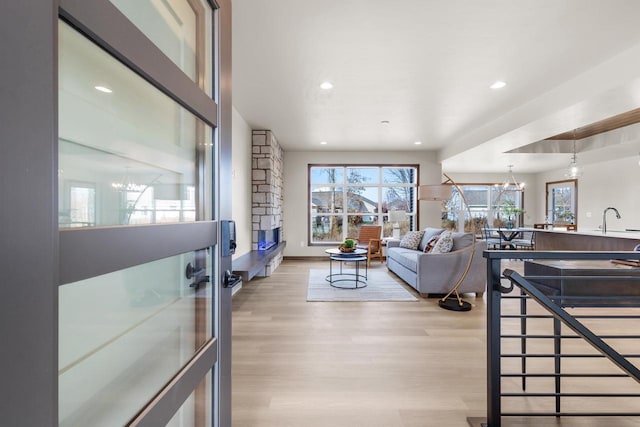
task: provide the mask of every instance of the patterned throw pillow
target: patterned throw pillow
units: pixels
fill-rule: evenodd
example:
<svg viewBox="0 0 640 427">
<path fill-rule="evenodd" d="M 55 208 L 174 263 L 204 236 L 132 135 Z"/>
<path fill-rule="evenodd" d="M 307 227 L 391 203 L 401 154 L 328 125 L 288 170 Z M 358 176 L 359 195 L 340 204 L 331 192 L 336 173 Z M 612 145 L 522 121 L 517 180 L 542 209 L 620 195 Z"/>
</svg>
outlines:
<svg viewBox="0 0 640 427">
<path fill-rule="evenodd" d="M 418 247 L 418 250 L 424 251 L 425 248 L 428 242 L 434 237 L 436 237 L 440 235 L 444 230 L 445 229 L 437 228 L 425 228 L 424 231 L 423 237 Z"/>
<path fill-rule="evenodd" d="M 424 253 L 428 253 L 432 251 L 432 250 L 439 238 L 439 236 L 435 236 L 431 238 L 426 244 L 423 251 Z"/>
<path fill-rule="evenodd" d="M 422 238 L 424 231 L 410 231 L 404 235 L 399 245 L 401 247 L 416 250 Z"/>
<path fill-rule="evenodd" d="M 446 253 L 450 252 L 453 246 L 453 239 L 451 231 L 447 230 L 440 235 L 438 240 L 431 251 L 431 253 Z"/>
</svg>

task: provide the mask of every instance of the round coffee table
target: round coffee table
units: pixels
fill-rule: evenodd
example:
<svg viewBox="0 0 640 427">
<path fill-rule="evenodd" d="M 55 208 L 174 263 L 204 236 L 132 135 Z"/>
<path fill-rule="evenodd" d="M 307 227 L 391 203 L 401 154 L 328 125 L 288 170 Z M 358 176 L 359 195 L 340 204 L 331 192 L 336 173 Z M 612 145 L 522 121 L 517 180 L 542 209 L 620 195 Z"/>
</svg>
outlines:
<svg viewBox="0 0 640 427">
<path fill-rule="evenodd" d="M 330 273 L 325 278 L 333 287 L 345 289 L 356 289 L 363 288 L 367 286 L 367 251 L 362 249 L 356 249 L 352 252 L 342 252 L 338 249 L 332 248 L 324 251 L 329 255 L 330 265 Z M 355 262 L 355 273 L 347 273 L 343 272 L 343 262 Z M 339 273 L 333 273 L 332 261 L 338 261 L 340 265 Z M 365 263 L 364 275 L 361 273 L 360 264 L 363 260 Z"/>
</svg>

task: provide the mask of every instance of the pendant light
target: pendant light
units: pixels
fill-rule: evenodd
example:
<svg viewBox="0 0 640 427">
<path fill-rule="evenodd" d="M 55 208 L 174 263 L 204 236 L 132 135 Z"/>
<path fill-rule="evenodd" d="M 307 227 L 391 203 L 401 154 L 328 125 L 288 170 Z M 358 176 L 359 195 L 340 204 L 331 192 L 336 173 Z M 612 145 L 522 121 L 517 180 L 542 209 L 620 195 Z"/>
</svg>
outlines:
<svg viewBox="0 0 640 427">
<path fill-rule="evenodd" d="M 565 177 L 568 178 L 575 179 L 583 175 L 583 169 L 579 166 L 577 162 L 576 147 L 575 128 L 573 131 L 573 152 L 570 163 L 565 173 Z"/>
<path fill-rule="evenodd" d="M 520 191 L 524 190 L 525 184 L 524 182 L 518 183 L 513 173 L 512 169 L 514 165 L 508 165 L 508 173 L 506 178 L 502 185 L 503 190 L 512 189 L 516 191 Z"/>
</svg>

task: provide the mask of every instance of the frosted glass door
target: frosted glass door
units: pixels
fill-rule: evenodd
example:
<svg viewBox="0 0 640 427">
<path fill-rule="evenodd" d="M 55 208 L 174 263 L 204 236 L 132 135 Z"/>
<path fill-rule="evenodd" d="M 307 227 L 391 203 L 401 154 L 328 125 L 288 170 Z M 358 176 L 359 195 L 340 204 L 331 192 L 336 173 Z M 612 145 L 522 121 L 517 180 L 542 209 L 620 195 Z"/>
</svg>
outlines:
<svg viewBox="0 0 640 427">
<path fill-rule="evenodd" d="M 196 264 L 196 253 L 188 253 L 62 286 L 59 291 L 59 389 L 60 393 L 59 426 L 73 426 L 112 427 L 126 424 L 191 358 L 200 347 L 212 336 L 211 320 L 211 286 L 204 286 L 197 291 L 185 275 L 185 266 Z M 205 309 L 197 311 L 205 323 L 197 322 L 196 305 Z"/>
<path fill-rule="evenodd" d="M 105 51 L 79 31 L 60 20 L 59 29 L 59 62 L 58 221 L 62 243 L 70 236 L 81 236 L 64 248 L 75 256 L 61 255 L 61 269 L 70 275 L 60 274 L 58 325 L 58 360 L 59 426 L 106 427 L 123 426 L 155 405 L 160 392 L 176 387 L 174 380 L 193 372 L 193 362 L 205 359 L 204 350 L 213 348 L 213 306 L 214 288 L 208 279 L 215 276 L 213 260 L 216 238 L 212 215 L 213 159 L 213 128 L 194 114 L 180 102 Z M 211 374 L 204 380 L 214 360 L 207 358 L 207 364 L 193 381 L 208 381 L 209 391 L 190 383 L 186 391 L 193 390 L 192 397 L 185 401 L 171 426 L 200 427 L 211 417 Z M 194 229 L 209 224 L 206 243 L 194 243 Z M 179 408 L 165 404 L 165 412 L 171 412 Z M 174 230 L 169 238 L 162 232 L 169 228 Z"/>
</svg>

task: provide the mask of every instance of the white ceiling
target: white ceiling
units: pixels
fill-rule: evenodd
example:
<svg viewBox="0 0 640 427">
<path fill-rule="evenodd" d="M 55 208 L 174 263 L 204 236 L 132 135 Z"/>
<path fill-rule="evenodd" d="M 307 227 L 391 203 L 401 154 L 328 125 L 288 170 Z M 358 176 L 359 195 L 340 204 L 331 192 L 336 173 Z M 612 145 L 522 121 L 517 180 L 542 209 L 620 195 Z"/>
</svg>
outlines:
<svg viewBox="0 0 640 427">
<path fill-rule="evenodd" d="M 640 1 L 632 0 L 267 0 L 233 0 L 233 105 L 253 129 L 272 129 L 285 150 L 437 150 L 445 172 L 481 172 L 504 171 L 509 163 L 519 172 L 535 172 L 565 166 L 570 154 L 502 153 L 640 106 Z M 622 155 L 609 144 L 585 154 L 585 160 Z M 637 152 L 640 138 L 628 137 L 621 153 Z M 506 80 L 507 86 L 499 91 L 488 88 L 495 80 Z M 325 92 L 319 86 L 326 79 L 334 84 L 334 88 Z"/>
</svg>

